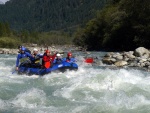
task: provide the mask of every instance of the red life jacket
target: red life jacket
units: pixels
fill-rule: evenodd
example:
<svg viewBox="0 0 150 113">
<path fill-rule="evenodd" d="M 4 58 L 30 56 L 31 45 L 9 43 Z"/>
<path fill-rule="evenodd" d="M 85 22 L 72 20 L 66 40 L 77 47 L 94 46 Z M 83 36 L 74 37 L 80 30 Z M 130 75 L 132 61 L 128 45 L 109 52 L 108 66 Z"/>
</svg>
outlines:
<svg viewBox="0 0 150 113">
<path fill-rule="evenodd" d="M 50 68 L 51 64 L 54 60 L 56 56 L 56 54 L 51 56 L 44 55 L 42 61 L 43 59 L 43 66 L 46 68 Z"/>
</svg>

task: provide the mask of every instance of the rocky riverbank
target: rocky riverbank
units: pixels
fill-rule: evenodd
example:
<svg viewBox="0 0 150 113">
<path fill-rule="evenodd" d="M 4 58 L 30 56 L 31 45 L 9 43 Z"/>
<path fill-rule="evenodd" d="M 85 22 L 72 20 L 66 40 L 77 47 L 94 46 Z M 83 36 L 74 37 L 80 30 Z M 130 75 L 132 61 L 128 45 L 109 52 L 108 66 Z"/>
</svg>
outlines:
<svg viewBox="0 0 150 113">
<path fill-rule="evenodd" d="M 102 60 L 103 63 L 108 65 L 112 65 L 118 67 L 135 67 L 150 71 L 150 51 L 147 49 L 143 47 L 140 47 L 134 50 L 135 51 L 123 52 L 110 52 L 106 54 Z"/>
<path fill-rule="evenodd" d="M 44 53 L 44 50 L 48 48 L 50 50 L 53 52 L 56 51 L 60 53 L 61 53 L 69 51 L 76 51 L 80 50 L 80 47 L 76 47 L 72 45 L 58 46 L 53 46 L 43 47 L 39 47 L 36 45 L 32 46 L 24 46 L 27 48 L 32 52 L 34 48 L 37 48 L 39 51 L 39 53 Z M 0 48 L 0 54 L 10 54 L 14 55 L 18 54 L 18 49 L 12 49 L 8 48 L 10 49 L 6 48 Z"/>
<path fill-rule="evenodd" d="M 132 67 L 131 68 L 143 69 L 149 71 L 150 71 L 150 51 L 147 49 L 143 47 L 139 47 L 133 51 L 123 52 L 110 52 L 106 53 L 102 59 L 96 59 L 94 57 L 94 61 L 95 61 L 93 65 L 100 65 L 98 66 L 107 65 L 104 67 L 118 68 L 124 68 L 124 67 L 128 68 Z M 66 45 L 68 46 L 49 46 L 48 49 L 52 51 L 52 52 L 56 51 L 63 54 L 64 52 L 73 51 L 79 51 L 83 50 L 79 47 L 77 47 L 70 45 Z M 0 48 L 0 54 L 18 54 L 18 49 L 12 49 Z M 44 53 L 44 50 L 47 49 L 46 47 L 30 46 L 26 47 L 32 52 L 34 48 L 37 48 L 39 51 L 39 53 Z M 90 52 L 85 52 L 86 54 L 90 54 Z"/>
</svg>

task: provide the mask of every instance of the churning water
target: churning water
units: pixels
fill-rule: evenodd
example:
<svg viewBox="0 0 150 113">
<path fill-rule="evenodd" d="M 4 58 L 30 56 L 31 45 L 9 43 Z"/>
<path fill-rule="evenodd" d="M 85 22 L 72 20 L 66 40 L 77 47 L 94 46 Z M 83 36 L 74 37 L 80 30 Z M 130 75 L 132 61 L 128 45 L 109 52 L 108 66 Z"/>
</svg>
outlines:
<svg viewBox="0 0 150 113">
<path fill-rule="evenodd" d="M 87 65 L 83 63 L 79 62 L 79 67 L 78 71 L 68 71 L 64 73 L 51 73 L 42 77 L 35 75 L 31 76 L 21 75 L 17 75 L 17 73 L 12 74 L 15 65 L 16 55 L 0 55 L 0 113 L 150 113 L 150 73 L 139 70 L 131 69 L 115 69 L 103 68 L 96 66 Z M 82 60 L 82 56 L 79 56 L 78 59 Z"/>
</svg>

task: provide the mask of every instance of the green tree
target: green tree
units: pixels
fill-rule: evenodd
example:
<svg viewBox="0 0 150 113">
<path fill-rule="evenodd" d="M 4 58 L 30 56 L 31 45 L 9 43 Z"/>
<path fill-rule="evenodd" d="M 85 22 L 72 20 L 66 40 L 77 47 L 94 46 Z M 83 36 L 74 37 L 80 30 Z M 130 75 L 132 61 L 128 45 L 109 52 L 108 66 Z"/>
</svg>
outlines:
<svg viewBox="0 0 150 113">
<path fill-rule="evenodd" d="M 99 11 L 96 18 L 89 21 L 87 25 L 79 34 L 80 37 L 76 38 L 76 44 L 81 45 L 86 44 L 89 50 L 99 50 L 100 48 L 110 50 L 132 50 L 139 46 L 143 46 L 149 48 L 150 48 L 150 21 L 149 22 L 150 16 L 150 9 L 149 4 L 150 6 L 150 1 L 146 1 L 136 0 L 120 0 L 114 1 L 112 0 L 111 4 L 110 4 L 101 11 Z M 82 38 L 83 44 L 77 43 L 77 38 L 79 42 Z"/>
</svg>

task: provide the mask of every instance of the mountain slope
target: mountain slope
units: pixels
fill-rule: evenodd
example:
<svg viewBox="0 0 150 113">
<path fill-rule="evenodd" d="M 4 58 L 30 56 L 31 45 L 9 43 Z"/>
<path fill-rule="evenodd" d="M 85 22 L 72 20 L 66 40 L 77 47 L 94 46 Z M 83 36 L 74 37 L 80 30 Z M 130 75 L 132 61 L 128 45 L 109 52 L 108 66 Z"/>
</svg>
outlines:
<svg viewBox="0 0 150 113">
<path fill-rule="evenodd" d="M 13 29 L 19 30 L 24 29 L 40 31 L 59 30 L 69 28 L 69 29 L 83 24 L 93 17 L 95 15 L 96 11 L 103 8 L 106 3 L 107 0 L 11 0 L 7 2 L 6 1 L 6 5 L 0 6 L 0 16 L 0 21 L 7 21 Z"/>
</svg>

